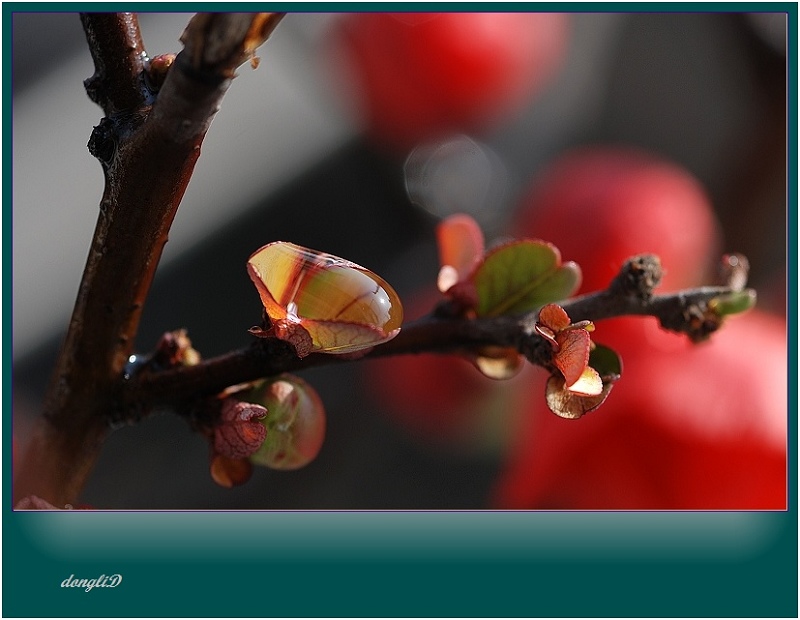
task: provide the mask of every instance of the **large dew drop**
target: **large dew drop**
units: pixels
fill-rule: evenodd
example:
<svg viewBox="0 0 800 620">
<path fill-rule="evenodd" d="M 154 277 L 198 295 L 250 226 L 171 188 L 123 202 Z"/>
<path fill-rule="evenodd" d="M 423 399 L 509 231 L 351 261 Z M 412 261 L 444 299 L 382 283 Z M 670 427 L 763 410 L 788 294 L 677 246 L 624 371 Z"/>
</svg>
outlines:
<svg viewBox="0 0 800 620">
<path fill-rule="evenodd" d="M 310 334 L 314 351 L 330 353 L 348 353 L 364 349 L 389 340 L 399 332 L 403 317 L 402 305 L 396 293 L 387 282 L 369 270 L 344 259 L 287 242 L 275 242 L 262 247 L 248 259 L 248 273 L 255 284 L 268 315 L 274 321 L 286 321 L 300 325 Z"/>
</svg>

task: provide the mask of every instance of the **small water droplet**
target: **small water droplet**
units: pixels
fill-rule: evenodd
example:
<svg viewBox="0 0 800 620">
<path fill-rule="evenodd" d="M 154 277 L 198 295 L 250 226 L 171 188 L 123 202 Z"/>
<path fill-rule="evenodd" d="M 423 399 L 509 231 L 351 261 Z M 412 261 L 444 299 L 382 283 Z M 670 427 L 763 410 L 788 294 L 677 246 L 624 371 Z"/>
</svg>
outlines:
<svg viewBox="0 0 800 620">
<path fill-rule="evenodd" d="M 480 372 L 489 378 L 499 380 L 507 380 L 517 375 L 525 363 L 515 348 L 493 347 L 486 346 L 482 349 L 479 354 L 473 359 L 473 363 Z"/>
<path fill-rule="evenodd" d="M 129 356 L 123 371 L 123 379 L 127 381 L 134 377 L 139 370 L 149 362 L 149 357 L 147 356 L 133 354 Z"/>
</svg>

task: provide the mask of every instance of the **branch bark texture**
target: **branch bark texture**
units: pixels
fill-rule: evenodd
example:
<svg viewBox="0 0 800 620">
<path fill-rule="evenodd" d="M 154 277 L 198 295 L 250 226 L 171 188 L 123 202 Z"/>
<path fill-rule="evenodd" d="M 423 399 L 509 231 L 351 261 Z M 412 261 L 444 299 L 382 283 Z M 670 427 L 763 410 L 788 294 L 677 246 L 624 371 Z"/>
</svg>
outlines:
<svg viewBox="0 0 800 620">
<path fill-rule="evenodd" d="M 148 61 L 135 14 L 82 14 L 82 20 L 95 65 L 95 74 L 85 82 L 89 97 L 103 108 L 106 115 L 93 133 L 88 148 L 103 164 L 105 183 L 98 220 L 70 324 L 46 395 L 43 414 L 15 478 L 15 499 L 37 494 L 58 507 L 75 501 L 109 428 L 109 412 L 118 396 L 123 371 L 132 350 L 143 307 L 171 225 L 194 168 L 205 135 L 238 66 L 252 56 L 280 19 L 281 14 L 248 14 L 198 15 L 191 21 L 182 38 L 187 47 L 178 55 L 158 93 L 148 86 L 146 75 Z"/>
</svg>

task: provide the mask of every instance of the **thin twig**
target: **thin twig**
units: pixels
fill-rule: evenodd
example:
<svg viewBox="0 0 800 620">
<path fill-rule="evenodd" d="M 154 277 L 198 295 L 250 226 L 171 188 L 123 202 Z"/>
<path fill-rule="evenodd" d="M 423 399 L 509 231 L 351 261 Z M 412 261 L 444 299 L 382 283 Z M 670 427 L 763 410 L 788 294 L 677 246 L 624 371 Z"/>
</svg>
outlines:
<svg viewBox="0 0 800 620">
<path fill-rule="evenodd" d="M 259 339 L 250 346 L 189 366 L 181 366 L 134 376 L 126 383 L 122 403 L 141 407 L 170 406 L 186 414 L 191 408 L 180 410 L 182 404 L 195 403 L 200 398 L 217 394 L 229 386 L 285 372 L 294 372 L 313 367 L 351 361 L 341 356 L 318 353 L 299 359 L 289 344 L 276 339 Z M 503 316 L 473 319 L 460 317 L 446 318 L 433 314 L 404 326 L 396 338 L 372 349 L 360 359 L 419 353 L 445 353 L 474 350 L 487 345 L 514 347 L 533 363 L 546 366 L 550 359 L 550 345 L 532 329 L 539 315 L 536 311 L 522 316 Z M 594 321 L 626 315 L 645 315 L 657 317 L 665 327 L 676 331 L 691 332 L 691 308 L 703 308 L 709 300 L 731 291 L 725 287 L 703 287 L 665 295 L 629 294 L 612 285 L 608 290 L 560 302 L 573 321 L 590 320 Z"/>
</svg>

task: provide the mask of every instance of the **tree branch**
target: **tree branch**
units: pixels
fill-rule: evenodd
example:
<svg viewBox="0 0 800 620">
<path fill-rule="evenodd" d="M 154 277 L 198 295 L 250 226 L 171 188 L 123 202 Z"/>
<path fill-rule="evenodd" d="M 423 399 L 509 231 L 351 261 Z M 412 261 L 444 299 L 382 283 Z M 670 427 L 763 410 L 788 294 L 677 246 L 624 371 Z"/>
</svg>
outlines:
<svg viewBox="0 0 800 620">
<path fill-rule="evenodd" d="M 151 99 L 151 94 L 142 82 L 147 56 L 141 37 L 137 15 L 132 13 L 82 13 L 80 16 L 95 67 L 95 74 L 83 82 L 89 98 L 103 109 L 107 117 L 124 110 L 132 110 L 142 107 Z"/>
<path fill-rule="evenodd" d="M 197 15 L 189 24 L 182 38 L 186 45 L 167 74 L 159 93 L 146 84 L 144 73 L 148 61 L 134 15 L 85 14 L 82 19 L 96 67 L 95 75 L 85 82 L 90 96 L 108 114 L 94 130 L 88 148 L 102 163 L 106 181 L 99 216 L 70 324 L 45 400 L 44 411 L 21 462 L 15 481 L 15 499 L 35 494 L 58 506 L 75 501 L 109 428 L 110 410 L 117 400 L 125 365 L 130 355 L 144 304 L 173 219 L 192 173 L 204 137 L 237 68 L 272 31 L 282 14 L 249 14 Z"/>
<path fill-rule="evenodd" d="M 119 413 L 123 416 L 140 415 L 143 408 L 166 406 L 176 409 L 180 415 L 194 415 L 193 406 L 200 399 L 218 394 L 230 386 L 286 372 L 294 372 L 313 367 L 350 361 L 351 357 L 317 353 L 299 359 L 290 345 L 283 341 L 273 338 L 256 340 L 251 346 L 189 366 L 182 366 L 152 371 L 144 363 L 143 372 L 133 375 L 125 385 Z M 597 321 L 618 316 L 637 315 L 657 317 L 665 328 L 685 333 L 697 341 L 704 336 L 702 330 L 713 331 L 718 325 L 704 324 L 698 327 L 696 317 L 706 315 L 708 301 L 733 290 L 728 287 L 709 286 L 663 295 L 652 295 L 652 289 L 660 279 L 661 267 L 656 257 L 645 255 L 629 260 L 607 290 L 560 302 L 573 322 L 585 320 Z M 368 351 L 362 359 L 414 353 L 443 353 L 475 351 L 487 345 L 515 348 L 532 363 L 546 367 L 551 365 L 551 345 L 533 330 L 538 318 L 538 311 L 519 316 L 502 316 L 483 318 L 468 318 L 452 314 L 446 302 L 438 310 L 426 317 L 404 326 L 397 337 Z"/>
</svg>

